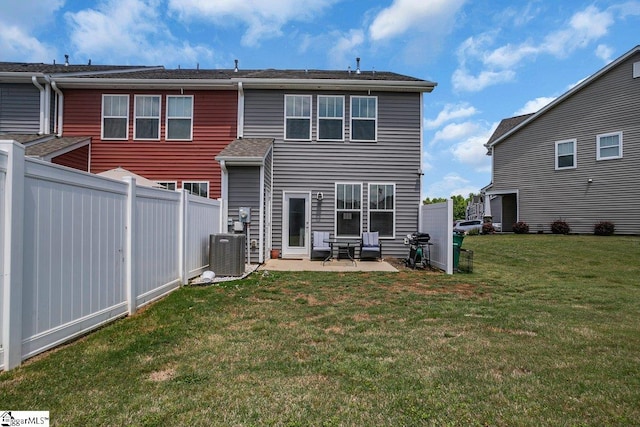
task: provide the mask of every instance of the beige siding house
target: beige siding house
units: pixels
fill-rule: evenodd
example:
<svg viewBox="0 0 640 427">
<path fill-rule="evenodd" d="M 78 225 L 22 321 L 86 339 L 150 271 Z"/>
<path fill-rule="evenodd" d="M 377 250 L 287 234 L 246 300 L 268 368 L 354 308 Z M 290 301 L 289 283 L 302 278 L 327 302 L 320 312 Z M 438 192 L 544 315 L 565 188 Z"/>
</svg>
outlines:
<svg viewBox="0 0 640 427">
<path fill-rule="evenodd" d="M 483 189 L 487 199 L 492 199 L 492 215 L 501 219 L 504 231 L 510 231 L 514 221 L 523 221 L 530 225 L 530 232 L 550 232 L 550 223 L 560 218 L 570 225 L 572 232 L 592 233 L 596 222 L 609 221 L 614 223 L 618 234 L 640 234 L 640 45 L 631 50 L 602 69 L 534 114 L 504 120 L 486 145 L 492 158 L 492 183 Z"/>
</svg>

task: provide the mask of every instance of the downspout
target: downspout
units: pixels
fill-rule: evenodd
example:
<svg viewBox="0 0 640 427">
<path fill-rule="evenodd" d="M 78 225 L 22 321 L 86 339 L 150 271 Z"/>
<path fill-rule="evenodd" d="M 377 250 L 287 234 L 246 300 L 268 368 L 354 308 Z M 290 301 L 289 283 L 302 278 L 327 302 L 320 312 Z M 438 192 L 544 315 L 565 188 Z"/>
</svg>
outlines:
<svg viewBox="0 0 640 427">
<path fill-rule="evenodd" d="M 265 214 L 264 210 L 265 202 L 264 204 L 265 194 L 265 171 L 264 162 L 259 166 L 260 192 L 259 201 L 260 205 L 259 212 L 259 256 L 258 260 L 259 264 L 265 263 L 265 253 L 264 242 L 265 244 L 264 233 L 265 228 L 264 225 L 264 220 Z"/>
<path fill-rule="evenodd" d="M 57 137 L 61 137 L 63 133 L 63 114 L 64 100 L 64 96 L 61 90 L 57 87 L 56 82 L 52 80 L 51 82 L 51 86 L 58 96 L 57 112 L 56 131 Z"/>
<path fill-rule="evenodd" d="M 44 113 L 45 107 L 45 96 L 46 96 L 44 87 L 37 81 L 37 78 L 34 74 L 32 77 L 32 82 L 39 91 L 39 98 L 40 104 L 39 111 L 40 115 L 39 120 L 39 126 L 38 135 L 42 135 L 44 133 L 45 111 Z"/>
<path fill-rule="evenodd" d="M 45 93 L 44 114 L 45 116 L 44 121 L 43 134 L 51 134 L 51 115 L 50 117 L 51 111 L 51 88 L 48 83 L 45 87 Z"/>
<path fill-rule="evenodd" d="M 45 76 L 45 79 L 50 83 L 51 87 L 57 95 L 56 118 L 54 124 L 54 131 L 58 137 L 62 137 L 63 121 L 63 116 L 64 96 L 61 90 L 57 87 L 56 82 L 52 80 L 49 76 Z"/>
<path fill-rule="evenodd" d="M 221 181 L 221 197 L 223 204 L 222 221 L 222 225 L 221 232 L 228 232 L 228 171 L 226 167 L 226 163 L 224 160 L 220 160 L 220 167 L 222 172 Z"/>
<path fill-rule="evenodd" d="M 237 136 L 239 139 L 243 138 L 244 120 L 244 97 L 243 84 L 240 80 L 238 83 L 238 110 L 237 114 L 238 120 L 237 125 L 238 127 L 237 132 Z"/>
</svg>

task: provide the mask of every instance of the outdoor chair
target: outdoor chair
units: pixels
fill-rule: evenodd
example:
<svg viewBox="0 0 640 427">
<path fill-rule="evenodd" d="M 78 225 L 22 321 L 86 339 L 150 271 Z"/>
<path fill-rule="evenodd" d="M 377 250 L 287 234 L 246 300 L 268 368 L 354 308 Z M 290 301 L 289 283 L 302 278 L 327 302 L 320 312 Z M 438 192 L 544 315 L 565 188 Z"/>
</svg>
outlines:
<svg viewBox="0 0 640 427">
<path fill-rule="evenodd" d="M 326 258 L 330 257 L 331 253 L 331 248 L 330 244 L 324 241 L 330 239 L 330 233 L 328 232 L 314 231 L 313 234 L 311 257 L 312 260 L 317 259 L 325 260 Z"/>
<path fill-rule="evenodd" d="M 382 259 L 382 245 L 379 239 L 379 232 L 364 232 L 362 235 L 362 240 L 360 248 L 360 259 Z"/>
</svg>

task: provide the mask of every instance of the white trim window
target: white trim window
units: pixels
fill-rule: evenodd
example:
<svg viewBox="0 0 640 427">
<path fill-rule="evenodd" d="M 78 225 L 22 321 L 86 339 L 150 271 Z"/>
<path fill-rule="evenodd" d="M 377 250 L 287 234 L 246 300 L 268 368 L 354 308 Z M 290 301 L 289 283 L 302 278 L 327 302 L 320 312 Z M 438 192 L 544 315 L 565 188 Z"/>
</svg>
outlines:
<svg viewBox="0 0 640 427">
<path fill-rule="evenodd" d="M 614 133 L 609 133 L 597 135 L 596 139 L 597 141 L 597 160 L 605 160 L 623 158 L 623 136 L 622 132 L 612 132 Z"/>
<path fill-rule="evenodd" d="M 129 95 L 118 95 L 102 94 L 102 120 L 101 139 L 118 140 L 128 140 L 129 110 Z"/>
<path fill-rule="evenodd" d="M 375 142 L 377 139 L 377 104 L 378 106 L 377 97 L 373 96 L 351 96 L 351 116 L 350 137 L 351 141 L 358 141 Z"/>
<path fill-rule="evenodd" d="M 183 181 L 182 188 L 191 194 L 207 198 L 209 197 L 209 181 Z"/>
<path fill-rule="evenodd" d="M 334 96 L 318 95 L 318 115 L 317 120 L 318 140 L 327 141 L 344 141 L 344 111 L 345 96 Z"/>
<path fill-rule="evenodd" d="M 177 188 L 177 182 L 175 181 L 157 181 L 158 184 L 163 186 L 164 188 L 168 190 L 175 191 Z"/>
<path fill-rule="evenodd" d="M 192 140 L 193 124 L 193 95 L 167 95 L 166 135 L 166 140 L 188 141 Z"/>
<path fill-rule="evenodd" d="M 298 140 L 311 141 L 311 123 L 312 99 L 312 95 L 285 95 L 285 140 Z"/>
<path fill-rule="evenodd" d="M 570 140 L 564 140 L 555 142 L 555 170 L 572 169 L 577 167 L 577 139 L 572 139 Z"/>
<path fill-rule="evenodd" d="M 161 97 L 158 95 L 135 95 L 134 108 L 135 113 L 134 126 L 134 139 L 141 140 L 160 140 L 160 119 Z"/>
<path fill-rule="evenodd" d="M 336 237 L 360 237 L 362 229 L 362 183 L 336 183 L 336 205 Z"/>
<path fill-rule="evenodd" d="M 395 184 L 375 183 L 369 184 L 369 231 L 378 231 L 380 237 L 395 238 L 395 195 L 396 191 Z"/>
</svg>

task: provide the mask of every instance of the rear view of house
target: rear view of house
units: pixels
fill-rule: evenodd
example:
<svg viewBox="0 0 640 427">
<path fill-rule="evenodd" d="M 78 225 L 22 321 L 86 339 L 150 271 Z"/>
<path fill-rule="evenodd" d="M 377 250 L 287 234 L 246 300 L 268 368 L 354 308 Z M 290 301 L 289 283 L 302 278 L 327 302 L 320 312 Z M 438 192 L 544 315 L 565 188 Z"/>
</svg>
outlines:
<svg viewBox="0 0 640 427">
<path fill-rule="evenodd" d="M 570 224 L 572 232 L 593 233 L 595 224 L 602 221 L 614 222 L 617 234 L 640 234 L 640 120 L 640 46 L 637 46 L 534 114 L 504 120 L 487 143 L 493 166 L 492 183 L 485 188 L 486 200 L 491 199 L 491 214 L 496 222 L 501 222 L 505 231 L 510 231 L 512 223 L 519 221 L 527 222 L 532 232 L 549 232 L 552 221 L 560 219 Z"/>
</svg>

